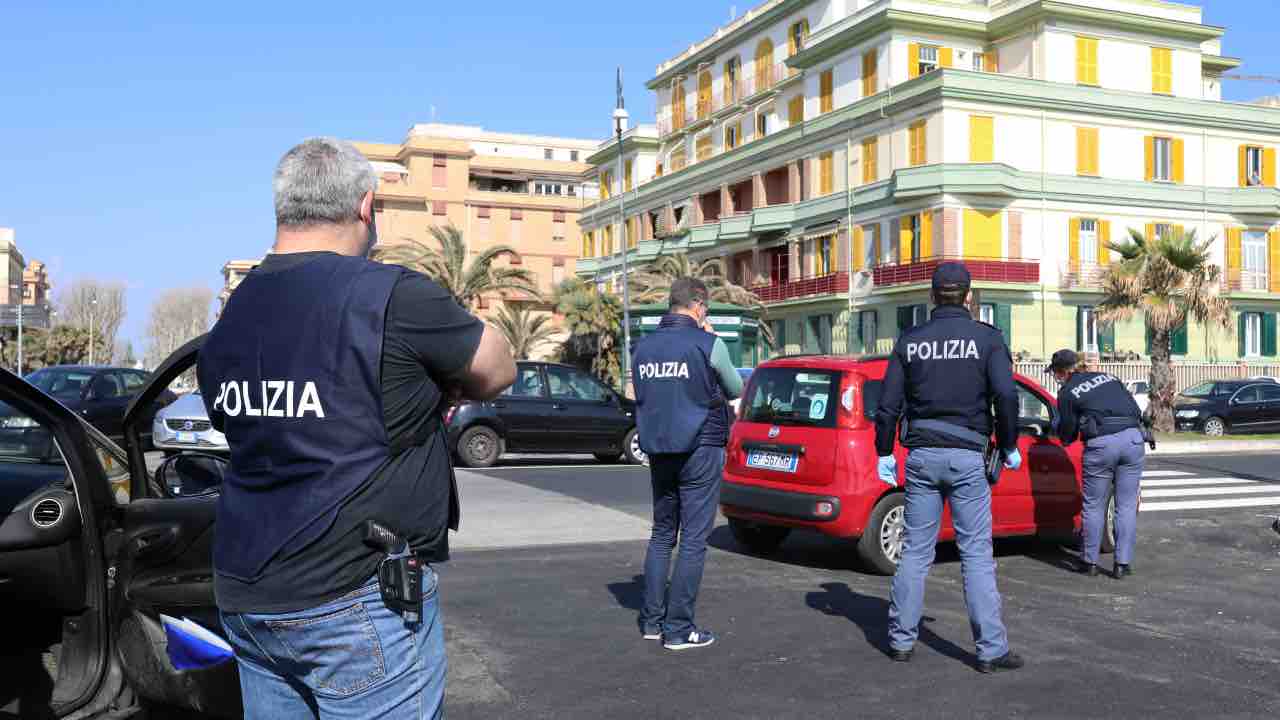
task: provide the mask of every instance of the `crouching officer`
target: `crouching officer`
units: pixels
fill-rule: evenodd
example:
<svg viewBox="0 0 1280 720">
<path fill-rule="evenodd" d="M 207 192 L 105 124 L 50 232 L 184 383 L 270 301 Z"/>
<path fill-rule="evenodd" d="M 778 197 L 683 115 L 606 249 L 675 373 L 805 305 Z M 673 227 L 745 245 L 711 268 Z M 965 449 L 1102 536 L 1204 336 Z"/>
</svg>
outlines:
<svg viewBox="0 0 1280 720">
<path fill-rule="evenodd" d="M 638 622 L 644 639 L 661 639 L 666 649 L 678 650 L 708 646 L 714 642 L 714 634 L 694 624 L 694 607 L 702 578 L 707 540 L 716 518 L 730 422 L 729 401 L 741 395 L 742 384 L 723 341 L 711 332 L 707 319 L 709 293 L 703 281 L 686 277 L 675 279 L 670 289 L 669 313 L 663 317 L 656 331 L 638 343 L 632 356 L 637 408 L 637 424 L 641 448 L 649 457 L 654 509 L 653 529 L 644 565 L 644 602 Z M 668 588 L 668 570 L 678 534 L 680 547 Z"/>
<path fill-rule="evenodd" d="M 515 366 L 506 342 L 424 275 L 366 259 L 374 243 L 374 171 L 369 161 L 347 142 L 317 137 L 292 148 L 280 161 L 274 177 L 276 236 L 272 251 L 236 288 L 201 350 L 197 376 L 210 420 L 227 438 L 232 455 L 218 502 L 213 585 L 224 629 L 237 657 L 245 715 L 249 720 L 296 718 L 441 718 L 446 664 L 437 578 L 430 565 L 448 560 L 448 530 L 458 526 L 459 508 L 441 416 L 445 396 L 455 391 L 475 399 L 491 399 L 514 380 Z"/>
<path fill-rule="evenodd" d="M 1055 353 L 1048 368 L 1062 386 L 1058 394 L 1058 436 L 1066 446 L 1082 438 L 1084 442 L 1083 471 L 1084 492 L 1082 557 L 1078 570 L 1089 576 L 1096 576 L 1101 539 L 1106 523 L 1106 505 L 1114 487 L 1116 544 L 1113 577 L 1119 579 L 1131 574 L 1131 564 L 1136 542 L 1136 527 L 1140 481 L 1144 467 L 1146 441 L 1154 447 L 1154 440 L 1143 426 L 1141 409 L 1120 380 L 1112 375 L 1088 371 L 1073 351 L 1065 348 Z"/>
<path fill-rule="evenodd" d="M 908 331 L 899 339 L 890 358 L 876 417 L 876 448 L 880 457 L 878 471 L 883 482 L 897 486 L 897 470 L 893 451 L 900 418 L 903 423 L 903 443 L 907 448 L 904 546 L 892 586 L 889 619 L 890 656 L 896 661 L 909 662 L 922 616 L 926 577 L 933 562 L 944 502 L 949 505 L 961 557 L 965 599 L 977 649 L 977 670 L 987 673 L 1021 668 L 1024 660 L 1009 650 L 996 581 L 992 544 L 991 491 L 984 456 L 990 449 L 993 405 L 995 409 L 994 433 L 1006 468 L 1017 469 L 1022 462 L 1016 447 L 1017 394 L 1013 380 L 1011 357 L 999 329 L 974 320 L 966 306 L 971 277 L 962 263 L 951 262 L 940 265 L 932 275 L 932 299 L 936 307 L 929 322 Z"/>
</svg>

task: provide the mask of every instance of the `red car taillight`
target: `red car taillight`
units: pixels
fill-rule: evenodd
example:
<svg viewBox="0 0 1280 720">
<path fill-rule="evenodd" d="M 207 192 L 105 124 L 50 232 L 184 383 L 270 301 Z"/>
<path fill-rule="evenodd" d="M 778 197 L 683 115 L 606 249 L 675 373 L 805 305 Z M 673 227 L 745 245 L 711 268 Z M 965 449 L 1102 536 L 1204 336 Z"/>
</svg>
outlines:
<svg viewBox="0 0 1280 720">
<path fill-rule="evenodd" d="M 837 409 L 837 427 L 844 429 L 854 429 L 857 425 L 861 410 L 861 399 L 858 388 L 860 376 L 847 372 L 841 375 L 840 399 Z"/>
</svg>

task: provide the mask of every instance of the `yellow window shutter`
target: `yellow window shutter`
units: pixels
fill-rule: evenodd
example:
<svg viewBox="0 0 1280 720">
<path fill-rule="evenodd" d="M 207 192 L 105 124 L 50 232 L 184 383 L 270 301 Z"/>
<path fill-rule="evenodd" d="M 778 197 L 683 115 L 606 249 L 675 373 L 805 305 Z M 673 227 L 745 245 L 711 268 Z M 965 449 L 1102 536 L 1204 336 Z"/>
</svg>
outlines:
<svg viewBox="0 0 1280 720">
<path fill-rule="evenodd" d="M 914 216 L 904 216 L 900 219 L 899 234 L 899 251 L 902 263 L 909 263 L 913 261 L 912 250 L 912 241 L 911 218 Z"/>
<path fill-rule="evenodd" d="M 1263 175 L 1262 179 L 1264 186 L 1273 187 L 1277 186 L 1276 177 L 1276 167 L 1277 153 L 1274 147 L 1264 148 Z"/>
<path fill-rule="evenodd" d="M 1079 127 L 1077 131 L 1077 173 L 1084 175 L 1098 175 L 1098 136 L 1099 132 L 1097 128 L 1087 128 Z"/>
<path fill-rule="evenodd" d="M 834 186 L 833 177 L 834 171 L 833 152 L 821 153 L 819 157 L 820 176 L 819 181 L 819 194 L 824 195 L 832 193 Z"/>
<path fill-rule="evenodd" d="M 1170 94 L 1172 90 L 1172 50 L 1167 48 L 1152 48 L 1151 52 L 1152 64 L 1152 87 L 1154 93 Z"/>
<path fill-rule="evenodd" d="M 1172 149 L 1172 181 L 1176 183 L 1183 183 L 1185 179 L 1185 142 L 1181 139 L 1173 139 L 1171 143 Z"/>
<path fill-rule="evenodd" d="M 1280 230 L 1273 229 L 1268 234 L 1268 238 L 1269 274 L 1268 279 L 1270 292 L 1275 293 L 1280 291 Z"/>
<path fill-rule="evenodd" d="M 984 53 L 984 72 L 994 73 L 998 72 L 998 54 L 995 47 L 990 47 Z"/>
<path fill-rule="evenodd" d="M 1080 218 L 1069 218 L 1069 265 L 1072 271 L 1078 271 L 1080 262 Z"/>
<path fill-rule="evenodd" d="M 831 112 L 834 108 L 834 100 L 833 96 L 834 88 L 833 68 L 822 72 L 820 76 L 820 113 L 826 113 Z"/>
<path fill-rule="evenodd" d="M 862 271 L 865 257 L 864 250 L 864 231 L 862 227 L 854 227 L 852 233 L 852 245 L 851 250 L 852 258 L 851 271 Z"/>
<path fill-rule="evenodd" d="M 1156 237 L 1156 223 L 1147 223 L 1145 227 L 1145 239 L 1149 242 L 1153 241 Z"/>
<path fill-rule="evenodd" d="M 920 254 L 921 259 L 931 258 L 933 255 L 932 243 L 934 219 L 934 211 L 926 211 L 921 214 L 921 231 Z"/>
<path fill-rule="evenodd" d="M 1240 187 L 1248 187 L 1248 174 L 1247 159 L 1249 146 L 1241 145 L 1238 149 L 1238 183 Z"/>
<path fill-rule="evenodd" d="M 1156 179 L 1156 137 L 1149 136 L 1143 138 L 1143 145 L 1146 146 L 1147 164 L 1147 183 Z"/>
<path fill-rule="evenodd" d="M 939 65 L 944 68 L 949 68 L 953 67 L 954 57 L 954 53 L 953 48 L 947 47 L 943 47 L 939 49 Z"/>
<path fill-rule="evenodd" d="M 1113 259 L 1114 251 L 1110 250 L 1111 236 L 1111 223 L 1107 220 L 1098 220 L 1099 251 L 1098 256 L 1100 263 L 1105 256 L 1108 263 Z M 1102 254 L 1105 250 L 1106 255 Z"/>
<path fill-rule="evenodd" d="M 788 108 L 789 124 L 794 125 L 804 122 L 804 96 L 798 95 L 789 102 Z"/>
<path fill-rule="evenodd" d="M 1227 258 L 1228 280 L 1234 279 L 1231 274 L 1234 272 L 1238 273 L 1241 266 L 1242 248 L 1242 239 L 1243 233 L 1242 228 L 1227 228 Z"/>
<path fill-rule="evenodd" d="M 987 116 L 970 116 L 970 162 L 981 163 L 989 163 L 994 161 L 994 118 Z"/>
<path fill-rule="evenodd" d="M 919 43 L 909 43 L 908 48 L 908 75 L 909 79 L 913 79 L 919 76 L 919 51 L 920 47 Z"/>
<path fill-rule="evenodd" d="M 872 49 L 864 54 L 862 60 L 862 93 L 864 97 L 868 97 L 877 93 L 878 77 L 878 58 L 876 49 Z"/>
</svg>

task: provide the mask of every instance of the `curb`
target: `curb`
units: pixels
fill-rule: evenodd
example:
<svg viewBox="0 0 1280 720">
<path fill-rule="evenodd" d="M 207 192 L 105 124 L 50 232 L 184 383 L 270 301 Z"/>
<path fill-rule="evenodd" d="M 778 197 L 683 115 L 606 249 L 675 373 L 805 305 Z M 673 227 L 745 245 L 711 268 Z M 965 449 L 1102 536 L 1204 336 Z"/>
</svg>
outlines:
<svg viewBox="0 0 1280 720">
<path fill-rule="evenodd" d="M 1236 440 L 1234 441 L 1195 441 L 1185 442 L 1173 441 L 1157 442 L 1157 449 L 1153 451 L 1148 450 L 1147 455 L 1216 454 L 1242 452 L 1280 452 L 1280 440 Z"/>
</svg>

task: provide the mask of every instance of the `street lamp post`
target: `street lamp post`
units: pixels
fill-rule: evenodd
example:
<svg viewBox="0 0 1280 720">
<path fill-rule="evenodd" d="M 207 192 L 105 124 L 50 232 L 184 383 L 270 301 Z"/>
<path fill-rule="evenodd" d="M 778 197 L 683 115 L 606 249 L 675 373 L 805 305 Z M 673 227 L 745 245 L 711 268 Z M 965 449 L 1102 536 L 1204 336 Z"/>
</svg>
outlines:
<svg viewBox="0 0 1280 720">
<path fill-rule="evenodd" d="M 90 322 L 89 355 L 89 366 L 95 365 L 94 344 L 94 335 L 96 322 L 95 319 L 95 312 L 97 301 L 96 297 L 91 300 L 90 309 Z"/>
<path fill-rule="evenodd" d="M 623 150 L 623 135 L 629 115 L 625 109 L 622 90 L 621 68 L 617 75 L 617 105 L 613 115 L 615 127 L 618 154 L 617 161 L 617 175 L 619 183 L 619 208 L 622 243 L 622 255 L 624 346 L 621 360 L 622 380 L 622 392 L 626 394 L 629 380 L 630 358 L 629 268 L 628 266 L 629 242 L 625 212 L 625 188 Z"/>
<path fill-rule="evenodd" d="M 20 285 L 9 285 L 10 289 L 19 291 L 17 314 L 17 374 L 20 378 L 23 374 L 24 359 L 23 350 L 23 299 L 22 295 L 23 287 Z"/>
</svg>

